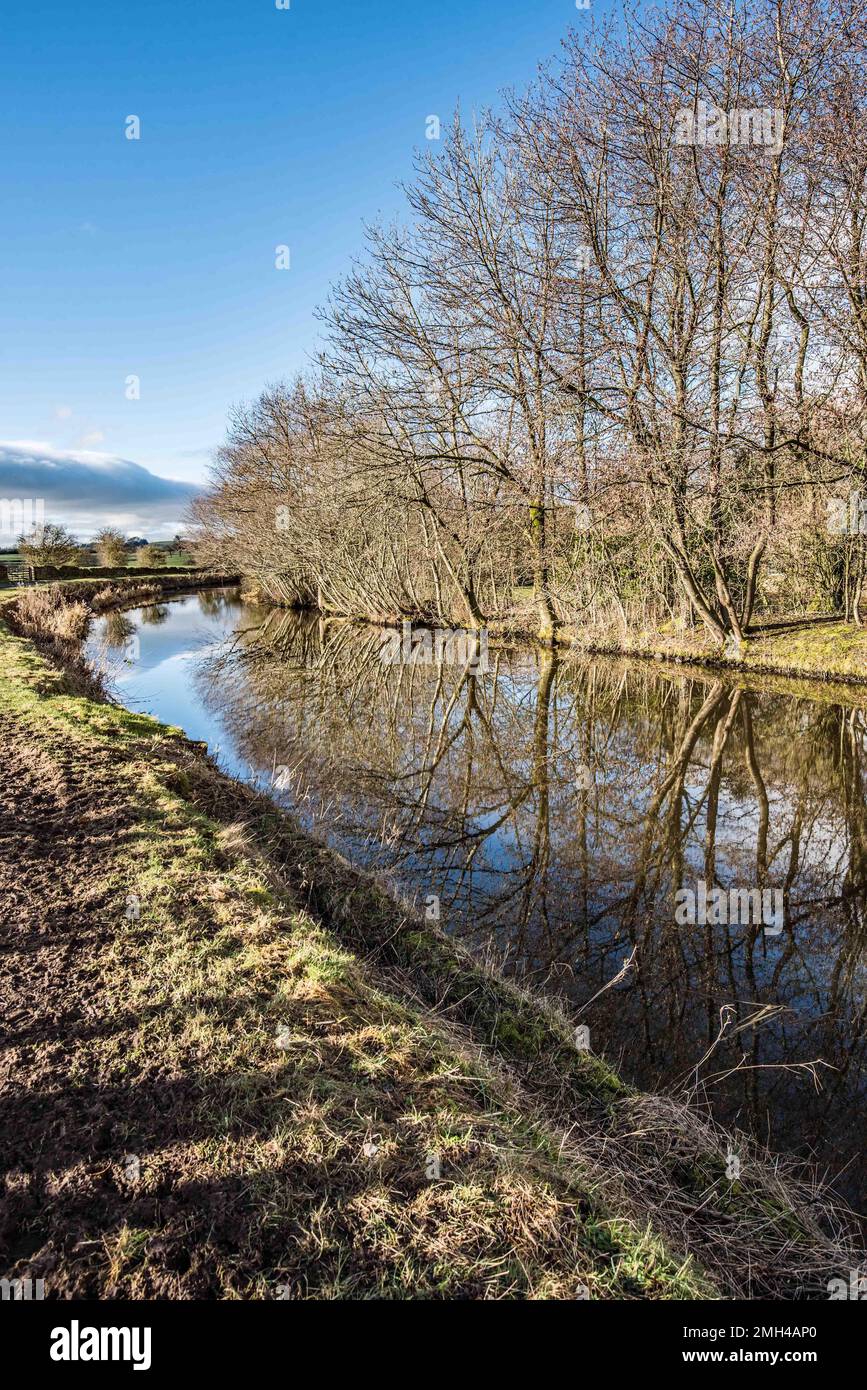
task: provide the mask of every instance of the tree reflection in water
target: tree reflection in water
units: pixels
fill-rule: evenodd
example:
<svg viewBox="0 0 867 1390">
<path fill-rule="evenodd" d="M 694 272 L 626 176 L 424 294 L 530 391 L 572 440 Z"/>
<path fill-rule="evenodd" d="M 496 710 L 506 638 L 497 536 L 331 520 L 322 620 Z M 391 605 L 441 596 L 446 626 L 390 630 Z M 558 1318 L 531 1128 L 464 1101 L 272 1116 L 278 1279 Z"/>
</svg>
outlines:
<svg viewBox="0 0 867 1390">
<path fill-rule="evenodd" d="M 810 695 L 724 683 L 703 672 L 664 674 L 647 664 L 566 659 L 531 651 L 490 649 L 490 671 L 479 678 L 454 665 L 382 665 L 379 633 L 282 614 L 246 611 L 233 649 L 197 668 L 198 688 L 244 759 L 261 775 L 285 768 L 280 795 L 313 829 L 356 861 L 384 871 L 412 899 L 439 895 L 446 929 L 564 1000 L 576 1021 L 589 1025 L 591 1044 L 643 1088 L 698 1088 L 719 1116 L 748 1128 L 779 1150 L 815 1156 L 856 1204 L 867 1205 L 860 1155 L 864 1123 L 864 961 L 867 848 L 864 708 L 820 689 Z M 676 926 L 674 892 L 699 880 L 722 887 L 783 889 L 787 908 L 781 935 L 766 935 L 759 925 Z"/>
</svg>

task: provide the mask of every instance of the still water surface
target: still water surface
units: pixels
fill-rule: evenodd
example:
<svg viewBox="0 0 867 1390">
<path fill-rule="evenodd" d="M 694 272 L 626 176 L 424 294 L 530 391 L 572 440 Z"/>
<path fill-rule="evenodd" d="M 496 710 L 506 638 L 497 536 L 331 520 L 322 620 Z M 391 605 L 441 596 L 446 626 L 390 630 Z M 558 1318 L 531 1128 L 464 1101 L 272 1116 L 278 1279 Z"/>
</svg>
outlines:
<svg viewBox="0 0 867 1390">
<path fill-rule="evenodd" d="M 91 655 L 109 673 L 121 701 L 208 742 L 222 768 L 264 788 L 352 861 L 387 873 L 400 891 L 422 905 L 436 896 L 445 929 L 565 1002 L 576 1023 L 588 1027 L 590 1044 L 640 1087 L 681 1092 L 694 1086 L 720 1119 L 748 1129 L 780 1152 L 813 1158 L 861 1213 L 867 1208 L 865 1166 L 865 941 L 867 926 L 867 693 L 794 695 L 726 683 L 707 673 L 664 675 L 648 663 L 558 660 L 530 649 L 490 650 L 488 672 L 471 676 L 457 665 L 383 665 L 379 633 L 244 605 L 235 591 L 211 591 L 99 619 L 90 637 Z M 674 894 L 701 883 L 726 889 L 768 888 L 782 895 L 785 912 L 769 933 L 760 923 L 678 924 Z"/>
</svg>

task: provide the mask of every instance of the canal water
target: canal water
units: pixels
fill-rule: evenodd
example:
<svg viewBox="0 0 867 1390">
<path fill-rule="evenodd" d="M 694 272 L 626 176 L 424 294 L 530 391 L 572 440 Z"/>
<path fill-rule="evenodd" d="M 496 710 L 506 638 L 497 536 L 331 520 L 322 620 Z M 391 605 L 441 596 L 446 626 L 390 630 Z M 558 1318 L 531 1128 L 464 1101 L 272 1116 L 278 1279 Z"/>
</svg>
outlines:
<svg viewBox="0 0 867 1390">
<path fill-rule="evenodd" d="M 456 936 L 521 980 L 560 998 L 591 1047 L 639 1087 L 686 1094 L 783 1154 L 811 1159 L 858 1211 L 867 1209 L 865 1165 L 865 942 L 867 938 L 867 694 L 731 684 L 699 669 L 663 674 L 653 663 L 552 657 L 529 648 L 495 649 L 468 662 L 459 645 L 416 644 L 419 659 L 406 661 L 379 632 L 246 605 L 234 590 L 204 592 L 98 619 L 89 638 L 89 651 L 122 702 L 207 741 L 223 769 L 268 791 L 310 830 L 358 864 L 375 868 Z"/>
</svg>

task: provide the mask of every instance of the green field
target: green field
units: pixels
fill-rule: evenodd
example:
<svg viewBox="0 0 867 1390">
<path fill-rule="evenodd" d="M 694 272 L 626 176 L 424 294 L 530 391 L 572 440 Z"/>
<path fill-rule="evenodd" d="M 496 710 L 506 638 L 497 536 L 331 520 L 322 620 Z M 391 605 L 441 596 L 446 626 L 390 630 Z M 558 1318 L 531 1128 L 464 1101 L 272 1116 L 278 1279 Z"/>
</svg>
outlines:
<svg viewBox="0 0 867 1390">
<path fill-rule="evenodd" d="M 168 568 L 191 566 L 194 562 L 192 556 L 186 551 L 175 549 L 165 552 L 166 557 L 165 562 Z M 22 557 L 18 551 L 14 550 L 0 551 L 0 565 L 16 564 L 20 562 Z M 132 570 L 136 569 L 134 553 L 126 557 L 126 566 Z M 95 557 L 91 556 L 85 561 L 85 565 L 92 565 L 96 567 Z"/>
</svg>

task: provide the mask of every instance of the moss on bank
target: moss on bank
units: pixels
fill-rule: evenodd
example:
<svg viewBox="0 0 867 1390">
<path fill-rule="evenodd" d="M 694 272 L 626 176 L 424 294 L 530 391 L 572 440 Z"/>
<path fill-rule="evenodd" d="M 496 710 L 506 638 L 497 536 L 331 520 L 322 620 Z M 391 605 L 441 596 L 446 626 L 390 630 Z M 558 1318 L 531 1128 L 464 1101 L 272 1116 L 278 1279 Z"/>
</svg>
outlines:
<svg viewBox="0 0 867 1390">
<path fill-rule="evenodd" d="M 329 851 L 309 840 L 269 800 L 226 778 L 180 734 L 140 714 L 83 697 L 59 666 L 3 627 L 0 642 L 6 742 L 46 799 L 88 789 L 75 814 L 99 836 L 85 885 L 81 857 L 62 839 L 52 844 L 52 870 L 65 908 L 64 931 L 44 930 L 37 913 L 13 925 L 7 951 L 60 951 L 64 995 L 52 1004 L 65 1029 L 16 1048 L 6 1118 L 45 1115 L 31 1137 L 24 1123 L 7 1172 L 6 1274 L 43 1278 L 57 1296 L 673 1298 L 726 1296 L 822 1296 L 826 1280 L 855 1266 L 833 1215 L 740 1140 L 746 1163 L 736 1194 L 724 1171 L 725 1136 L 675 1102 L 635 1095 L 602 1061 L 575 1048 L 568 1023 L 555 1009 L 489 972 Z M 85 918 L 98 934 L 78 1017 L 69 1002 L 70 958 L 81 948 Z"/>
</svg>

